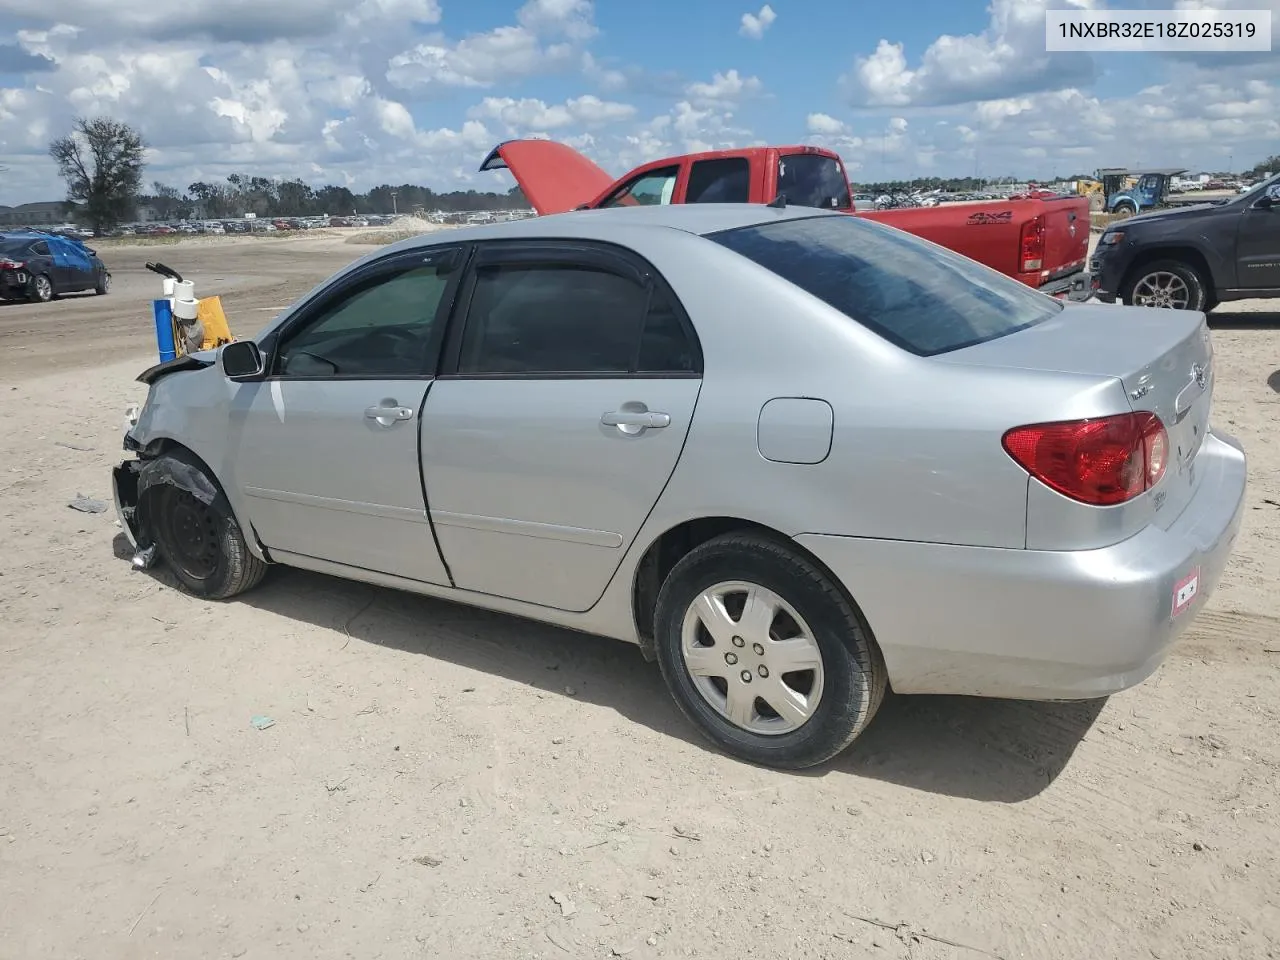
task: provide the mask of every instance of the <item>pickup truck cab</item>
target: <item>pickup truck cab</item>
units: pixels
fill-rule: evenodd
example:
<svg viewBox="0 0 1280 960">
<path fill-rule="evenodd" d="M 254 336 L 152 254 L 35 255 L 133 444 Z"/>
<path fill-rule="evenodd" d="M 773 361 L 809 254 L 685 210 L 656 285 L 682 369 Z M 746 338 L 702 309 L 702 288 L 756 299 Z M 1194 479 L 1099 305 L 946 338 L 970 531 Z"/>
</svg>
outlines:
<svg viewBox="0 0 1280 960">
<path fill-rule="evenodd" d="M 697 203 L 782 203 L 839 211 L 879 221 L 942 245 L 1051 295 L 1087 299 L 1089 295 L 1084 273 L 1090 229 L 1088 199 L 1076 196 L 1026 197 L 1006 200 L 877 211 L 859 211 L 840 156 L 829 150 L 805 145 L 755 147 L 675 156 L 647 163 L 616 179 L 571 147 L 546 139 L 509 140 L 492 149 L 479 170 L 509 169 L 534 209 L 543 215 L 571 210 L 646 204 Z"/>
<path fill-rule="evenodd" d="M 1099 300 L 1133 305 L 1207 311 L 1221 302 L 1244 299 L 1280 297 L 1280 173 L 1242 194 L 1218 202 L 1141 214 L 1110 225 L 1103 233 L 1090 263 L 1094 292 Z"/>
</svg>

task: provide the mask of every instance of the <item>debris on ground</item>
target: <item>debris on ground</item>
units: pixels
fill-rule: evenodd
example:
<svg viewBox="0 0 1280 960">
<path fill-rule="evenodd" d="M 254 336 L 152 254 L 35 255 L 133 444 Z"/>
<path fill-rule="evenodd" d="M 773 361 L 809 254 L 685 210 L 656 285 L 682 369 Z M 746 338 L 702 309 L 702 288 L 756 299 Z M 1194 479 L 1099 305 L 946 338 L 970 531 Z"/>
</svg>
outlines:
<svg viewBox="0 0 1280 960">
<path fill-rule="evenodd" d="M 562 916 L 566 918 L 570 917 L 577 912 L 577 907 L 573 900 L 561 893 L 557 892 L 552 892 L 549 897 L 554 903 L 560 907 Z"/>
<path fill-rule="evenodd" d="M 260 731 L 265 730 L 275 725 L 275 720 L 269 717 L 260 715 L 256 715 L 251 718 L 251 725 L 256 729 Z"/>
<path fill-rule="evenodd" d="M 432 855 L 424 855 L 413 858 L 413 862 L 423 866 L 432 867 L 439 867 L 444 863 L 443 859 Z"/>
<path fill-rule="evenodd" d="M 69 507 L 80 512 L 94 514 L 98 514 L 105 513 L 108 509 L 108 505 L 105 501 L 94 498 L 88 497 L 78 492 L 75 498 L 68 503 Z"/>
</svg>

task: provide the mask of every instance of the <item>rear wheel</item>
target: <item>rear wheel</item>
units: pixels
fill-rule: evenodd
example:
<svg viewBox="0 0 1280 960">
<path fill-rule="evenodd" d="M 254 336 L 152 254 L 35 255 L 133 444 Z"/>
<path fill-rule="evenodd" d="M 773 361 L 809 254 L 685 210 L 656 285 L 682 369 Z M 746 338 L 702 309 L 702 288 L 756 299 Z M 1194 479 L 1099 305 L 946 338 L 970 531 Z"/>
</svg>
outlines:
<svg viewBox="0 0 1280 960">
<path fill-rule="evenodd" d="M 701 544 L 676 564 L 660 590 L 655 618 L 656 649 L 663 676 L 678 706 L 714 743 L 741 759 L 781 769 L 800 769 L 825 762 L 843 751 L 871 722 L 888 687 L 885 665 L 861 616 L 836 585 L 817 566 L 780 540 L 748 534 L 729 534 Z"/>
<path fill-rule="evenodd" d="M 34 277 L 32 281 L 32 299 L 37 302 L 47 302 L 52 300 L 55 292 L 51 279 L 46 274 L 39 274 Z"/>
<path fill-rule="evenodd" d="M 148 526 L 161 557 L 184 587 L 197 596 L 219 600 L 231 598 L 256 586 L 266 573 L 267 565 L 251 553 L 243 533 L 221 491 L 209 504 L 191 492 L 169 483 L 158 483 L 149 490 L 146 514 Z"/>
<path fill-rule="evenodd" d="M 1205 285 L 1198 272 L 1188 264 L 1174 260 L 1162 260 L 1147 264 L 1133 271 L 1121 292 L 1121 298 L 1126 305 L 1171 309 L 1200 311 L 1206 309 L 1207 301 Z"/>
</svg>

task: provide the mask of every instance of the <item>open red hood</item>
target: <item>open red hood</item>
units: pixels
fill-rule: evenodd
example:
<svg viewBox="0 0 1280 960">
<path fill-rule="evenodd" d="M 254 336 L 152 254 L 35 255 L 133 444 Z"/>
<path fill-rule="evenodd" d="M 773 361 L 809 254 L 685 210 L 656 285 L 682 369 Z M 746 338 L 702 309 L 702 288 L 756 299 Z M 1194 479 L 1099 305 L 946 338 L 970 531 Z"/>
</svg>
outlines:
<svg viewBox="0 0 1280 960">
<path fill-rule="evenodd" d="M 567 145 L 550 140 L 526 139 L 508 141 L 497 146 L 483 161 L 480 171 L 508 168 L 537 214 L 544 215 L 568 211 L 594 199 L 615 182 L 613 178 L 593 162 Z"/>
</svg>

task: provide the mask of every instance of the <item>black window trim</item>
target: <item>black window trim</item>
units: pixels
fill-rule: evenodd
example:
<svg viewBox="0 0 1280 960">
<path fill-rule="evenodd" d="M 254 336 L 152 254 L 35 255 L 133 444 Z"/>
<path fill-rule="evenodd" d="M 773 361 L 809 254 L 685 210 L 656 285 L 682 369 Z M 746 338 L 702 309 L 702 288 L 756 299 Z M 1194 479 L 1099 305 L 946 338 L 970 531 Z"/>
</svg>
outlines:
<svg viewBox="0 0 1280 960">
<path fill-rule="evenodd" d="M 377 381 L 425 381 L 434 379 L 451 314 L 470 251 L 466 243 L 436 245 L 395 252 L 371 262 L 317 291 L 303 303 L 286 322 L 266 335 L 259 343 L 267 373 L 262 379 L 266 381 L 294 382 Z M 431 336 L 420 373 L 370 376 L 366 374 L 287 375 L 277 372 L 280 349 L 293 335 L 321 319 L 334 304 L 379 279 L 406 272 L 415 266 L 443 258 L 453 258 L 450 280 L 438 305 Z"/>
<path fill-rule="evenodd" d="M 436 378 L 442 380 L 617 380 L 702 379 L 704 359 L 700 341 L 685 308 L 666 279 L 644 258 L 628 248 L 605 241 L 570 239 L 503 240 L 478 241 L 458 290 Z M 688 371 L 505 372 L 487 373 L 459 373 L 460 359 L 479 267 L 503 264 L 567 264 L 615 273 L 646 288 L 644 309 L 631 367 L 637 367 L 654 287 L 660 290 L 668 299 L 692 350 L 694 370 Z"/>
<path fill-rule="evenodd" d="M 660 175 L 664 176 L 671 175 L 678 186 L 681 173 L 681 163 L 675 163 L 664 166 L 655 167 L 632 177 L 625 183 L 616 189 L 598 204 L 598 208 L 607 208 L 618 198 L 627 193 L 637 184 L 643 180 Z M 675 171 L 669 175 L 666 171 Z"/>
</svg>

